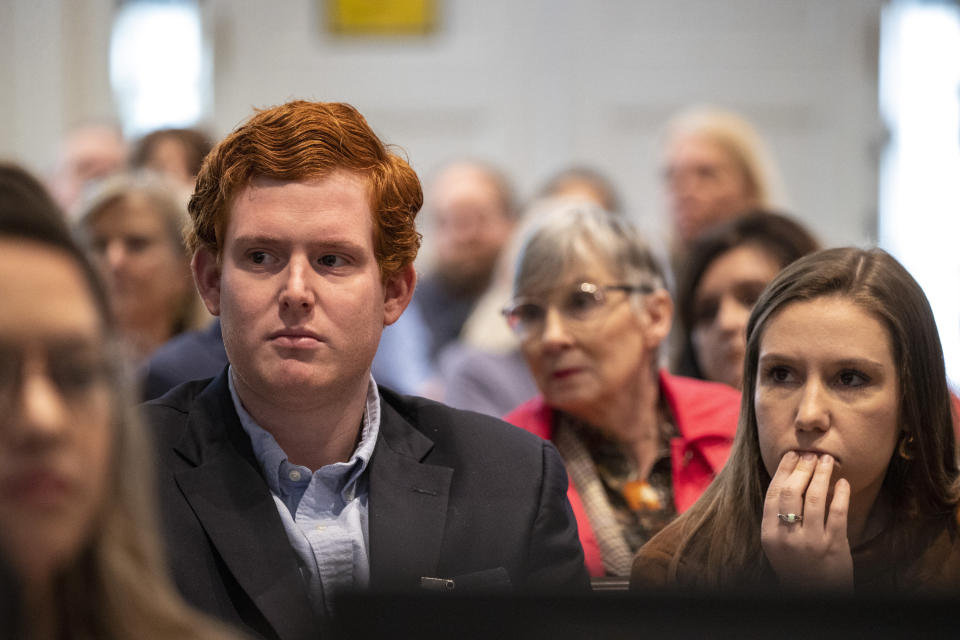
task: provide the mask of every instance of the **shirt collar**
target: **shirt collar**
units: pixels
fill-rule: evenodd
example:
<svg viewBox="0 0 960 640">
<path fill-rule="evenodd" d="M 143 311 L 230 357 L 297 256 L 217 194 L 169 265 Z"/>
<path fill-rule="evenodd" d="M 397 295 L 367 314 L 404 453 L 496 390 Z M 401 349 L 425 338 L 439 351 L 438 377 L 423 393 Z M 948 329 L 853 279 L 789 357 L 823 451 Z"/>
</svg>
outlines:
<svg viewBox="0 0 960 640">
<path fill-rule="evenodd" d="M 346 478 L 341 492 L 345 500 L 352 499 L 357 481 L 366 469 L 375 447 L 379 432 L 380 422 L 380 397 L 377 384 L 371 374 L 368 385 L 359 443 L 347 462 L 328 465 L 323 469 L 331 469 L 341 465 Z M 272 492 L 277 495 L 282 495 L 280 480 L 281 468 L 289 459 L 271 433 L 261 427 L 244 408 L 236 392 L 231 366 L 228 372 L 228 385 L 232 401 L 242 426 L 250 439 L 252 448 L 259 465 L 263 469 L 266 480 Z"/>
</svg>

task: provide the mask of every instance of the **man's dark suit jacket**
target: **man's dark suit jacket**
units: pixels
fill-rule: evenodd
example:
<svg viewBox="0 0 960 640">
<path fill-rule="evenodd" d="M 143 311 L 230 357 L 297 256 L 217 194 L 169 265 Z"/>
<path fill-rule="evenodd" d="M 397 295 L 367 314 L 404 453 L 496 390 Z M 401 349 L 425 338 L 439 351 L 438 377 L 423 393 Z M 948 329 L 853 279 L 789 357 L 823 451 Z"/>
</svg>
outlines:
<svg viewBox="0 0 960 640">
<path fill-rule="evenodd" d="M 421 589 L 421 577 L 454 578 L 455 591 L 464 586 L 511 587 L 516 590 L 546 590 L 589 587 L 574 518 L 566 497 L 567 479 L 561 458 L 550 443 L 497 420 L 381 389 L 381 429 L 369 466 L 369 532 L 370 588 L 383 591 Z M 164 537 L 175 581 L 187 600 L 204 611 L 267 638 L 297 639 L 318 637 L 318 625 L 308 600 L 307 590 L 272 497 L 232 403 L 225 370 L 216 379 L 186 383 L 140 407 L 154 432 L 159 455 L 159 494 Z"/>
</svg>

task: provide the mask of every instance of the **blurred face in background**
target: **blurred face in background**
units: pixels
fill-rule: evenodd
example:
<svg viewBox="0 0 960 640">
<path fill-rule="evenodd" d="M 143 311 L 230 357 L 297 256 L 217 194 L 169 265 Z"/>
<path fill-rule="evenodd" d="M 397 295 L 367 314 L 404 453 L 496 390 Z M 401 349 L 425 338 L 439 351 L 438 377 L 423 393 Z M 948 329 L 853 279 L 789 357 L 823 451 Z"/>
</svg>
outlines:
<svg viewBox="0 0 960 640">
<path fill-rule="evenodd" d="M 746 244 L 729 250 L 716 257 L 705 270 L 695 290 L 693 304 L 693 325 L 690 335 L 699 369 L 706 379 L 725 383 L 739 389 L 742 383 L 743 363 L 746 344 L 746 325 L 753 307 L 765 287 L 781 269 L 778 261 L 766 251 L 755 245 Z"/>
<path fill-rule="evenodd" d="M 480 293 L 487 286 L 501 250 L 510 236 L 514 225 L 509 212 L 505 210 L 506 202 L 496 183 L 486 171 L 474 165 L 460 164 L 447 168 L 435 182 L 429 196 L 429 206 L 433 217 L 434 231 L 431 239 L 435 253 L 437 275 L 455 288 L 470 294 Z"/>
<path fill-rule="evenodd" d="M 600 187 L 584 179 L 574 179 L 567 180 L 556 186 L 550 194 L 550 197 L 576 199 L 593 203 L 609 211 L 614 211 L 615 208 L 611 200 L 610 194 L 603 192 Z"/>
<path fill-rule="evenodd" d="M 734 218 L 756 206 L 756 194 L 742 166 L 732 154 L 720 144 L 705 136 L 693 135 L 678 135 L 670 141 L 665 158 L 664 178 L 675 239 L 685 245 L 695 239 L 710 227 Z"/>
<path fill-rule="evenodd" d="M 189 167 L 189 153 L 183 142 L 172 136 L 166 136 L 156 141 L 145 162 L 144 167 L 167 177 L 185 189 L 192 191 L 195 185 L 195 177 Z"/>
<path fill-rule="evenodd" d="M 9 560 L 19 570 L 28 591 L 49 580 L 53 573 L 74 559 L 84 545 L 106 494 L 112 446 L 111 401 L 105 356 L 104 327 L 81 269 L 65 252 L 28 240 L 0 236 L 0 294 L 5 310 L 0 316 L 0 537 Z"/>
<path fill-rule="evenodd" d="M 92 124 L 76 128 L 67 135 L 62 143 L 56 168 L 50 184 L 51 193 L 64 211 L 69 214 L 90 184 L 122 170 L 125 165 L 127 157 L 127 147 L 119 131 L 109 126 Z"/>
<path fill-rule="evenodd" d="M 141 194 L 129 193 L 88 217 L 86 225 L 95 260 L 105 279 L 119 326 L 123 332 L 136 331 L 155 325 L 162 334 L 164 325 L 169 336 L 176 320 L 182 312 L 192 284 L 188 261 L 178 241 L 173 237 L 163 213 L 157 211 L 154 204 Z"/>
</svg>

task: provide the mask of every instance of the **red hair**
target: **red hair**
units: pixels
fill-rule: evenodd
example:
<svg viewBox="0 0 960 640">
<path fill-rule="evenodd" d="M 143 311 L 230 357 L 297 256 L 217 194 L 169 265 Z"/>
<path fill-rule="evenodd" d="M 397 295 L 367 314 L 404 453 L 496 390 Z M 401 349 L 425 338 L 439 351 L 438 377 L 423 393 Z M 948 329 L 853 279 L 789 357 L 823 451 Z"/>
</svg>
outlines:
<svg viewBox="0 0 960 640">
<path fill-rule="evenodd" d="M 292 181 L 320 178 L 340 169 L 362 176 L 368 186 L 368 196 L 373 218 L 375 255 L 384 280 L 413 262 L 420 246 L 420 234 L 416 231 L 415 218 L 422 205 L 423 197 L 419 179 L 407 162 L 387 148 L 374 133 L 362 115 L 349 104 L 295 101 L 259 111 L 215 146 L 205 159 L 198 175 L 195 191 L 189 202 L 190 223 L 184 235 L 191 253 L 205 247 L 220 259 L 223 239 L 233 199 L 255 177 Z"/>
</svg>

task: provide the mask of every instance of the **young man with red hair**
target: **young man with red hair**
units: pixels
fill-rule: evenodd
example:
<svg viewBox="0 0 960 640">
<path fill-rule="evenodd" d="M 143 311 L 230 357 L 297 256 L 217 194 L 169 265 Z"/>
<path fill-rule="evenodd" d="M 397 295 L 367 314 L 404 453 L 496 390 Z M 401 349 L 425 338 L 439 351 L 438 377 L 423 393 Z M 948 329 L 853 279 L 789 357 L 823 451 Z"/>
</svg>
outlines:
<svg viewBox="0 0 960 640">
<path fill-rule="evenodd" d="M 474 586 L 528 590 L 573 588 L 587 584 L 575 524 L 565 497 L 567 481 L 560 458 L 551 445 L 498 421 L 378 387 L 369 372 L 383 327 L 397 320 L 410 300 L 417 279 L 413 264 L 420 242 L 413 222 L 423 200 L 419 179 L 406 162 L 386 149 L 357 111 L 346 104 L 295 102 L 261 111 L 218 144 L 204 162 L 190 206 L 191 224 L 187 232 L 195 281 L 209 311 L 220 318 L 229 365 L 216 379 L 186 383 L 143 407 L 158 439 L 163 525 L 175 579 L 188 601 L 261 637 L 314 638 L 321 620 L 333 611 L 336 593 L 348 589 L 408 590 L 439 584 L 461 590 Z"/>
</svg>

